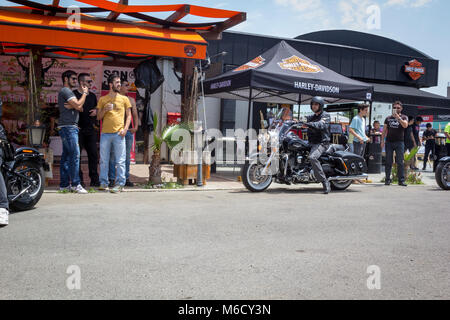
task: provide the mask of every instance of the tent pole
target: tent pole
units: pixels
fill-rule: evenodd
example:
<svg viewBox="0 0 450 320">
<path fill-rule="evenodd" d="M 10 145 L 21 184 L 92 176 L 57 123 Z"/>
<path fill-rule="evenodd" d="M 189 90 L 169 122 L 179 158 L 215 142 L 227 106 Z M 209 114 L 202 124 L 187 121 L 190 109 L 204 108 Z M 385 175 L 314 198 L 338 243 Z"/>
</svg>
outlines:
<svg viewBox="0 0 450 320">
<path fill-rule="evenodd" d="M 248 112 L 247 126 L 246 143 L 246 154 L 250 155 L 249 154 L 250 148 L 250 136 L 249 138 L 250 132 L 250 118 L 252 106 L 252 87 L 250 87 L 249 97 Z"/>
<path fill-rule="evenodd" d="M 370 133 L 370 132 L 372 128 L 372 103 L 374 102 L 370 101 L 369 114 L 369 135 Z"/>
<path fill-rule="evenodd" d="M 250 118 L 252 106 L 252 88 L 250 87 L 249 101 L 248 110 L 247 128 L 248 131 L 250 128 Z"/>
<path fill-rule="evenodd" d="M 299 94 L 298 105 L 299 106 L 298 109 L 298 116 L 297 120 L 300 120 L 300 116 L 301 104 L 301 94 Z"/>
</svg>

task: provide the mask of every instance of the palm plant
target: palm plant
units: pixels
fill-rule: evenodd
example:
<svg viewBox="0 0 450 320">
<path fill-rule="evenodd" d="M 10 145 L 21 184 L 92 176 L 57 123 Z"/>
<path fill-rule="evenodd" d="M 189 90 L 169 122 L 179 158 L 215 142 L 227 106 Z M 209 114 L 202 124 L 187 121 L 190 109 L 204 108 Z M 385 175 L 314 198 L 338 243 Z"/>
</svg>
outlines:
<svg viewBox="0 0 450 320">
<path fill-rule="evenodd" d="M 161 148 L 164 142 L 170 150 L 174 150 L 181 145 L 182 139 L 176 140 L 172 139 L 174 134 L 178 130 L 187 130 L 192 131 L 191 125 L 187 124 L 179 124 L 169 125 L 165 127 L 161 130 L 161 134 L 158 134 L 157 127 L 158 129 L 158 117 L 156 111 L 153 116 L 154 120 L 154 125 L 153 138 L 154 142 L 151 148 L 153 152 L 149 169 L 149 182 L 155 184 L 162 184 L 161 171 Z"/>
</svg>

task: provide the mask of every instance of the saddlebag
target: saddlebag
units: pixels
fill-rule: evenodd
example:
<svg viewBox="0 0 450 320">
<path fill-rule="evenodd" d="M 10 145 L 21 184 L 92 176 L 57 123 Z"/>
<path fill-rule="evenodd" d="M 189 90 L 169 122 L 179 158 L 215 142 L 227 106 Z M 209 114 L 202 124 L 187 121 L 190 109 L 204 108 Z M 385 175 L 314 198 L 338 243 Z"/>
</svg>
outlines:
<svg viewBox="0 0 450 320">
<path fill-rule="evenodd" d="M 363 157 L 357 155 L 349 152 L 343 151 L 338 151 L 333 154 L 333 158 L 338 158 L 343 160 L 338 160 L 336 164 L 338 168 L 342 171 L 348 172 L 348 175 L 360 175 L 368 172 L 366 163 Z"/>
</svg>

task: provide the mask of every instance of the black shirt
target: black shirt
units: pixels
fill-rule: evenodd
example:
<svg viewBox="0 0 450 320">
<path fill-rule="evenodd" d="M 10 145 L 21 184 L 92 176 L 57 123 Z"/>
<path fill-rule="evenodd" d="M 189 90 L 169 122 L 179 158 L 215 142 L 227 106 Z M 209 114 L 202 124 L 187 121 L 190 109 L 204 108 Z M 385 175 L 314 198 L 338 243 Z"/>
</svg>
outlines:
<svg viewBox="0 0 450 320">
<path fill-rule="evenodd" d="M 404 136 L 404 140 L 405 146 L 407 149 L 412 149 L 412 148 L 414 145 L 414 141 L 411 135 L 413 133 L 413 129 L 414 125 L 409 125 L 405 130 Z"/>
<path fill-rule="evenodd" d="M 432 137 L 432 139 L 426 140 L 426 145 L 429 146 L 433 146 L 435 143 L 435 138 L 437 133 L 436 130 L 433 129 L 429 130 L 425 130 L 423 134 L 423 139 Z"/>
<path fill-rule="evenodd" d="M 404 141 L 405 130 L 398 120 L 393 116 L 388 116 L 390 117 L 387 117 L 384 123 L 387 128 L 388 128 L 388 132 L 386 137 L 386 141 L 389 142 L 400 142 Z M 400 115 L 401 119 L 405 121 L 408 121 L 408 117 L 404 115 Z"/>
<path fill-rule="evenodd" d="M 420 127 L 419 125 L 415 123 L 413 126 L 413 135 L 417 145 L 420 145 L 420 139 L 419 137 Z"/>
<path fill-rule="evenodd" d="M 95 94 L 90 91 L 86 98 L 85 102 L 83 106 L 83 112 L 79 112 L 79 120 L 78 124 L 81 132 L 94 132 L 95 130 L 94 125 L 96 125 L 96 116 L 90 116 L 90 110 L 96 109 L 97 103 L 97 99 Z M 73 91 L 78 100 L 83 95 L 77 89 Z"/>
</svg>

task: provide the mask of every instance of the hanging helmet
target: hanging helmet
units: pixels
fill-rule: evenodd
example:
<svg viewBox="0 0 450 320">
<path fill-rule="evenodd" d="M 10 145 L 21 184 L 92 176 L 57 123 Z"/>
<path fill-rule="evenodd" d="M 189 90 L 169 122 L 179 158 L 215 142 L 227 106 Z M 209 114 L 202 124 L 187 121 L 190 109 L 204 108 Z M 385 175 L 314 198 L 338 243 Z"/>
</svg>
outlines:
<svg viewBox="0 0 450 320">
<path fill-rule="evenodd" d="M 318 103 L 320 107 L 319 110 L 323 110 L 325 103 L 324 99 L 321 97 L 315 96 L 317 97 L 313 97 L 311 101 L 311 108 L 313 103 Z"/>
</svg>

